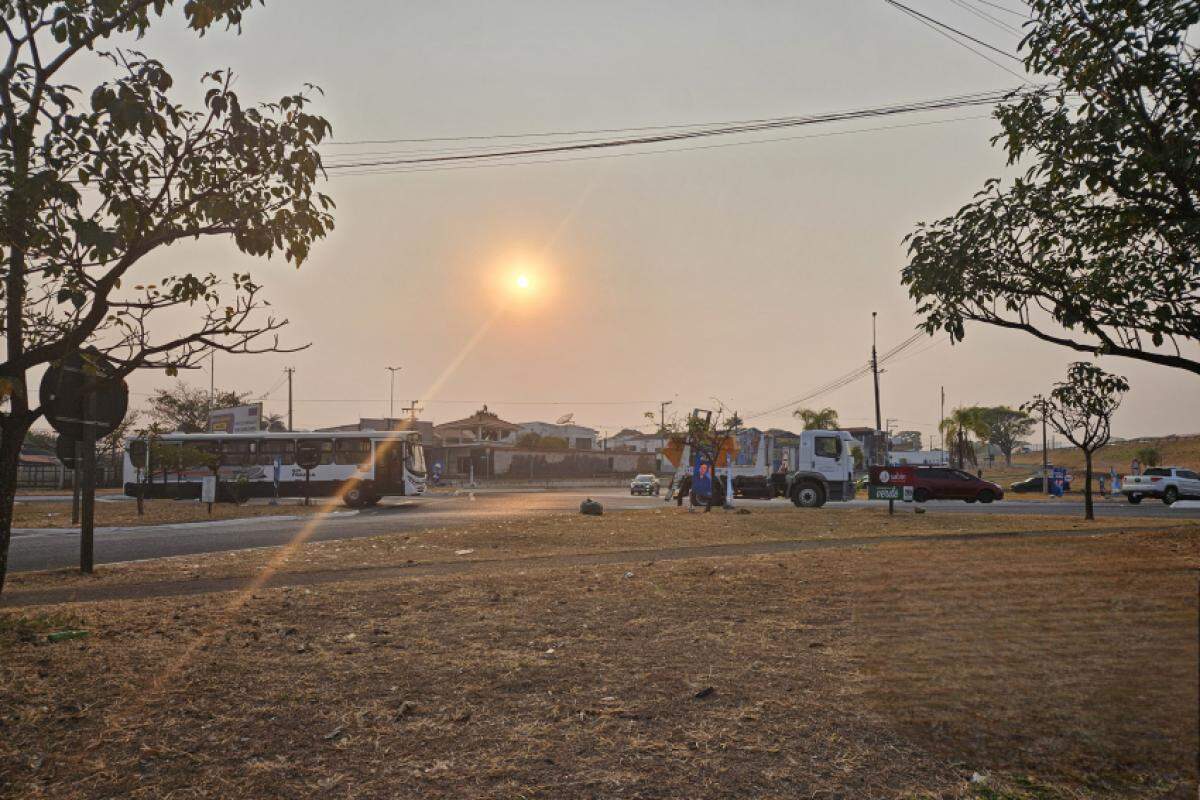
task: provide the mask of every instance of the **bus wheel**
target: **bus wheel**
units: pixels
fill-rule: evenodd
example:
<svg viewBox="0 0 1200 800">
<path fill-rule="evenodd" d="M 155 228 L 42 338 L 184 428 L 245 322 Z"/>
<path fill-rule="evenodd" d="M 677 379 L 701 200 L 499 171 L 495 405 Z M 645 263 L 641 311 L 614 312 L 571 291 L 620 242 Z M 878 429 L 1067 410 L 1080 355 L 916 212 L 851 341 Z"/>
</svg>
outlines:
<svg viewBox="0 0 1200 800">
<path fill-rule="evenodd" d="M 342 499 L 345 506 L 352 508 L 358 508 L 365 504 L 365 495 L 360 487 L 355 486 L 347 489 L 343 494 Z"/>
</svg>

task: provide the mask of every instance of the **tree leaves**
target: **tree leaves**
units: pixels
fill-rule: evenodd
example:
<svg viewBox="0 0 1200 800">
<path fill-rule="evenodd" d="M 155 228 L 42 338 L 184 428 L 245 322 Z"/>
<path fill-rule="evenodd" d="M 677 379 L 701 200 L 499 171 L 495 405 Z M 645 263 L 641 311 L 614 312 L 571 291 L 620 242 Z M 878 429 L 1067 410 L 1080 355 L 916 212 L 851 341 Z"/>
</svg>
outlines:
<svg viewBox="0 0 1200 800">
<path fill-rule="evenodd" d="M 992 142 L 1005 148 L 1009 163 L 1026 165 L 1024 176 L 1006 184 L 993 178 L 953 216 L 920 225 L 905 239 L 910 260 L 901 273 L 928 331 L 945 330 L 956 340 L 964 338 L 968 321 L 1015 329 L 1079 350 L 1138 358 L 1200 373 L 1200 361 L 1173 345 L 1200 340 L 1200 98 L 1197 49 L 1186 42 L 1188 28 L 1200 23 L 1200 2 L 1172 0 L 1147 4 L 1108 0 L 1034 0 L 1031 5 L 1036 21 L 1026 39 L 1028 70 L 1057 78 L 1060 84 L 1016 97 L 995 111 L 1003 130 Z"/>
</svg>

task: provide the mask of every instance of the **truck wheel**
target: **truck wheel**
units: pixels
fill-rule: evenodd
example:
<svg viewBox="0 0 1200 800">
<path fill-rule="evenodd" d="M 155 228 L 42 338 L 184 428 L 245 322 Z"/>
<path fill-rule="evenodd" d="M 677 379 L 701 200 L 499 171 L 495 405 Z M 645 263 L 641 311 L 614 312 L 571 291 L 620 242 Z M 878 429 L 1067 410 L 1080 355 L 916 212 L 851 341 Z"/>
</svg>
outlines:
<svg viewBox="0 0 1200 800">
<path fill-rule="evenodd" d="M 1128 499 L 1129 503 L 1135 505 L 1140 503 L 1142 499 L 1142 496 L 1138 494 L 1132 494 L 1132 493 L 1128 495 Z"/>
<path fill-rule="evenodd" d="M 343 493 L 342 500 L 347 507 L 354 508 L 359 508 L 365 503 L 365 494 L 359 486 L 352 486 Z"/>
<path fill-rule="evenodd" d="M 1164 504 L 1169 506 L 1174 504 L 1179 498 L 1178 488 L 1173 486 L 1168 486 L 1164 491 L 1162 499 Z"/>
<path fill-rule="evenodd" d="M 820 485 L 812 482 L 804 482 L 797 485 L 793 491 L 792 496 L 792 500 L 795 506 L 807 508 L 815 508 L 824 505 L 826 499 L 824 491 Z"/>
</svg>

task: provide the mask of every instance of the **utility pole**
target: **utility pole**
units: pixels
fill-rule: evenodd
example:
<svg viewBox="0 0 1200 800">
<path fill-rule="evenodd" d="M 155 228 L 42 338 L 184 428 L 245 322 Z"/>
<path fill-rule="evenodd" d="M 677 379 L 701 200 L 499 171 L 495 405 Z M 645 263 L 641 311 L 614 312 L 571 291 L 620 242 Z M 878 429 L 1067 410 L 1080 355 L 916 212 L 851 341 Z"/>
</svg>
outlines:
<svg viewBox="0 0 1200 800">
<path fill-rule="evenodd" d="M 877 431 L 882 429 L 882 420 L 880 406 L 880 398 L 879 375 L 876 344 L 876 322 L 877 312 L 872 312 L 872 342 L 871 361 L 874 383 L 875 416 L 876 428 Z"/>
<path fill-rule="evenodd" d="M 1042 460 L 1043 472 L 1042 482 L 1043 494 L 1049 494 L 1048 463 L 1047 436 L 1047 412 L 1045 398 L 1040 403 L 1041 408 L 1042 426 L 1042 448 L 1043 456 Z"/>
<path fill-rule="evenodd" d="M 293 376 L 296 368 L 289 367 L 284 370 L 287 375 L 288 389 L 288 417 L 287 430 L 290 432 L 294 430 L 293 409 Z"/>
<path fill-rule="evenodd" d="M 391 386 L 389 412 L 389 419 L 394 419 L 394 381 L 396 372 L 400 371 L 403 367 L 395 367 L 389 366 L 385 368 L 391 373 Z"/>
<path fill-rule="evenodd" d="M 874 390 L 875 410 L 876 432 L 882 430 L 882 423 L 880 401 L 879 375 L 876 342 L 876 322 L 877 312 L 872 312 L 872 339 L 871 362 L 874 381 Z M 889 515 L 894 514 L 894 500 L 888 500 Z M 868 458 L 868 466 L 872 459 Z"/>
<path fill-rule="evenodd" d="M 939 440 L 940 440 L 941 449 L 948 455 L 948 449 L 946 445 L 945 437 L 941 430 L 942 423 L 945 419 L 945 391 L 943 385 L 940 392 L 941 397 L 940 412 L 938 423 Z"/>
</svg>

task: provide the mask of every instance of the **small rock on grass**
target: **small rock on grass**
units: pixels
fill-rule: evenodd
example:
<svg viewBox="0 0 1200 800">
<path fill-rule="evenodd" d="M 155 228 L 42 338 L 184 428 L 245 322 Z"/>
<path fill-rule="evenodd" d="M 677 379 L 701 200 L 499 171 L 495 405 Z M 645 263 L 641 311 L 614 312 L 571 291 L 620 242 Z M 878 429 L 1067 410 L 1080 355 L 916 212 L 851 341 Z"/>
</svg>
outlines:
<svg viewBox="0 0 1200 800">
<path fill-rule="evenodd" d="M 704 699 L 714 694 L 715 690 L 713 686 L 707 686 L 694 693 L 693 697 L 696 699 Z"/>
</svg>

